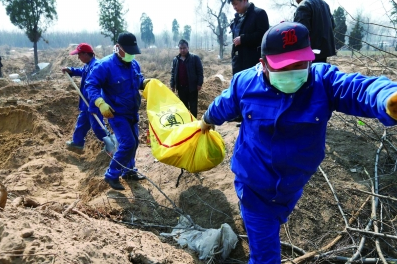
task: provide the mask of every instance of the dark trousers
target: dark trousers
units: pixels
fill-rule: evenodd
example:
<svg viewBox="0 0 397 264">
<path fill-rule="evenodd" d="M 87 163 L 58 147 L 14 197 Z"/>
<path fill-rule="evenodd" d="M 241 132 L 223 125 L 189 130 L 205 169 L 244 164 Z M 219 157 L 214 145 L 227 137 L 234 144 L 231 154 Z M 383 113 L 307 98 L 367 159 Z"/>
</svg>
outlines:
<svg viewBox="0 0 397 264">
<path fill-rule="evenodd" d="M 198 98 L 198 90 L 191 91 L 190 92 L 188 87 L 178 87 L 178 93 L 179 99 L 183 102 L 186 107 L 191 113 L 195 118 L 197 118 Z"/>
</svg>

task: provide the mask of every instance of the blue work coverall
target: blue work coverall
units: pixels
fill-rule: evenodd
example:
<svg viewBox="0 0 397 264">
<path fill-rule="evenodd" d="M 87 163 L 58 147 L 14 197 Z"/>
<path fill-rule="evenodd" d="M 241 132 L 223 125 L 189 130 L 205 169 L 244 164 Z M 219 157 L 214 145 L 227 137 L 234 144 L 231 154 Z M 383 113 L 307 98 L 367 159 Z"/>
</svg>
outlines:
<svg viewBox="0 0 397 264">
<path fill-rule="evenodd" d="M 98 109 L 94 109 L 90 112 L 87 105 L 80 96 L 79 103 L 79 108 L 80 112 L 76 122 L 75 129 L 73 135 L 73 143 L 80 146 L 84 146 L 86 136 L 89 130 L 92 128 L 94 133 L 101 142 L 105 136 L 107 136 L 105 132 L 91 113 L 95 113 L 103 124 L 103 117 Z M 69 67 L 67 68 L 71 71 L 70 76 L 81 76 L 81 82 L 80 91 L 88 102 L 88 94 L 86 90 L 85 82 L 87 77 L 91 70 L 97 60 L 94 56 L 90 62 L 79 68 Z"/>
<path fill-rule="evenodd" d="M 102 97 L 106 103 L 110 105 L 115 112 L 113 113 L 114 117 L 108 119 L 109 123 L 113 130 L 119 145 L 110 163 L 109 167 L 105 173 L 105 178 L 116 180 L 122 175 L 135 167 L 135 156 L 139 141 L 138 137 L 139 133 L 138 127 L 139 115 L 138 111 L 141 103 L 141 98 L 139 90 L 142 86 L 144 78 L 140 71 L 140 65 L 135 59 L 130 63 L 123 63 L 116 54 L 112 54 L 100 60 L 94 67 L 86 82 L 87 91 L 89 95 L 90 105 L 90 109 L 98 109 L 95 105 L 95 100 Z"/>
<path fill-rule="evenodd" d="M 206 123 L 219 125 L 241 114 L 243 119 L 231 162 L 231 169 L 235 174 L 235 189 L 241 204 L 241 212 L 245 225 L 249 241 L 250 253 L 250 264 L 281 263 L 279 233 L 281 224 L 285 223 L 302 194 L 304 186 L 315 172 L 325 156 L 325 144 L 327 123 L 333 111 L 362 117 L 377 118 L 386 126 L 396 125 L 397 122 L 386 114 L 386 100 L 392 93 L 397 92 L 397 84 L 384 77 L 367 77 L 360 74 L 346 74 L 339 71 L 336 66 L 321 63 L 312 65 L 308 80 L 295 94 L 285 94 L 270 85 L 262 71 L 262 66 L 258 65 L 234 75 L 230 87 L 213 101 L 203 117 Z"/>
</svg>

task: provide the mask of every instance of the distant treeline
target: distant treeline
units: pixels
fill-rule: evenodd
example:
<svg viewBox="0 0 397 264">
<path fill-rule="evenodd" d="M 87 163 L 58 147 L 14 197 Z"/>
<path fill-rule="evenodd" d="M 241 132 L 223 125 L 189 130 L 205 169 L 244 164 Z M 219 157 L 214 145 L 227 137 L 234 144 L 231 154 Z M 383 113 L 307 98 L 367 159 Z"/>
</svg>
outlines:
<svg viewBox="0 0 397 264">
<path fill-rule="evenodd" d="M 38 49 L 41 50 L 61 48 L 65 48 L 69 46 L 69 44 L 78 44 L 83 42 L 88 43 L 94 47 L 101 45 L 105 47 L 113 44 L 109 38 L 107 38 L 99 32 L 46 32 L 37 44 Z M 14 32 L 0 30 L 0 46 L 7 45 L 11 50 L 13 47 L 22 48 L 33 48 L 33 44 L 22 31 L 12 31 Z M 218 46 L 214 35 L 207 32 L 199 34 L 193 34 L 188 42 L 189 42 L 189 47 L 203 49 L 212 50 Z M 176 48 L 179 39 L 175 42 L 171 40 L 171 33 L 164 30 L 163 32 L 155 36 L 156 41 L 154 46 L 158 48 Z M 146 48 L 143 42 L 142 42 L 140 33 L 134 33 L 137 38 L 138 46 L 141 48 Z"/>
<path fill-rule="evenodd" d="M 106 38 L 98 32 L 54 32 L 43 34 L 43 38 L 37 43 L 37 47 L 41 50 L 59 48 L 64 48 L 71 44 L 78 44 L 84 42 L 88 43 L 95 47 L 99 45 L 105 46 L 113 44 L 109 38 Z M 12 47 L 25 48 L 32 48 L 33 44 L 23 32 L 0 31 L 0 46 L 5 45 Z"/>
</svg>

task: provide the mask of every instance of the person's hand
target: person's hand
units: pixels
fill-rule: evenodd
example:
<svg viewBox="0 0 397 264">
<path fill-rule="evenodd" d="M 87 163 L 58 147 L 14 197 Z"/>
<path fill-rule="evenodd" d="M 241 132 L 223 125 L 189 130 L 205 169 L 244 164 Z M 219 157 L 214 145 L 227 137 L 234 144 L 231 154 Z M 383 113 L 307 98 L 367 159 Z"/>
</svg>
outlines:
<svg viewBox="0 0 397 264">
<path fill-rule="evenodd" d="M 66 67 L 65 67 L 61 69 L 63 74 L 65 74 L 66 71 L 69 75 L 71 74 L 71 70 Z"/>
<path fill-rule="evenodd" d="M 115 112 L 113 108 L 105 102 L 103 98 L 99 97 L 99 98 L 95 100 L 95 104 L 99 109 L 104 118 L 112 118 L 114 117 L 113 112 Z"/>
<path fill-rule="evenodd" d="M 397 92 L 395 92 L 387 99 L 386 108 L 386 113 L 391 117 L 396 120 L 397 120 Z"/>
<path fill-rule="evenodd" d="M 237 46 L 241 44 L 241 40 L 240 36 L 237 37 L 233 39 L 233 43 L 236 47 Z"/>
<path fill-rule="evenodd" d="M 152 80 L 153 79 L 147 78 L 145 79 L 144 79 L 143 84 L 143 88 L 144 90 L 148 82 Z"/>
<path fill-rule="evenodd" d="M 201 120 L 199 122 L 201 130 L 202 133 L 204 134 L 211 129 L 215 130 L 215 126 L 212 124 L 207 124 L 204 120 L 204 115 Z"/>
</svg>

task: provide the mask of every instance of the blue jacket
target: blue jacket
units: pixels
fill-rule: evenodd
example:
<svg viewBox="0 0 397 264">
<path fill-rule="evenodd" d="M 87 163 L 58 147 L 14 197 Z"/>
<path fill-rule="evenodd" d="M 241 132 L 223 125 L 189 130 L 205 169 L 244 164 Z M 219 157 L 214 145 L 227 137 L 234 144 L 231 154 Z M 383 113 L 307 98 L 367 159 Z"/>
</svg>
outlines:
<svg viewBox="0 0 397 264">
<path fill-rule="evenodd" d="M 80 90 L 83 95 L 88 102 L 88 94 L 86 90 L 85 83 L 87 77 L 97 60 L 94 56 L 90 62 L 79 68 L 69 67 L 68 68 L 71 72 L 70 76 L 82 76 L 81 81 Z M 82 111 L 88 111 L 88 107 L 81 97 L 80 96 L 79 103 L 79 110 Z"/>
<path fill-rule="evenodd" d="M 143 84 L 143 76 L 140 71 L 140 65 L 135 59 L 128 65 L 124 64 L 118 57 L 116 54 L 111 54 L 98 61 L 94 67 L 86 82 L 86 88 L 89 95 L 90 104 L 90 108 L 96 108 L 95 101 L 97 98 L 102 97 L 115 111 L 114 115 L 126 115 L 137 120 L 139 119 L 138 111 L 141 103 L 141 97 L 139 91 Z"/>
<path fill-rule="evenodd" d="M 386 126 L 396 125 L 397 122 L 387 115 L 385 106 L 387 98 L 393 93 L 397 91 L 397 83 L 391 81 L 385 77 L 367 77 L 357 73 L 353 74 L 346 74 L 339 71 L 335 66 L 320 63 L 312 65 L 308 81 L 294 94 L 285 94 L 272 87 L 264 76 L 261 67 L 253 67 L 234 75 L 230 87 L 226 90 L 212 102 L 205 114 L 204 118 L 207 123 L 218 125 L 241 114 L 243 118 L 239 135 L 236 141 L 230 169 L 235 173 L 235 184 L 237 195 L 241 198 L 245 195 L 245 199 L 249 199 L 249 194 L 254 192 L 256 197 L 260 197 L 261 201 L 268 204 L 277 203 L 288 207 L 284 218 L 292 211 L 293 207 L 300 197 L 304 186 L 315 172 L 325 156 L 325 143 L 327 123 L 333 111 L 337 111 L 347 114 L 364 117 L 377 118 Z"/>
</svg>

